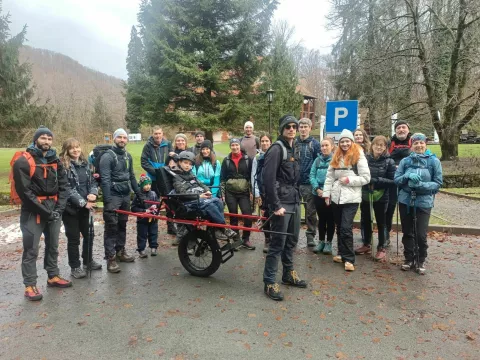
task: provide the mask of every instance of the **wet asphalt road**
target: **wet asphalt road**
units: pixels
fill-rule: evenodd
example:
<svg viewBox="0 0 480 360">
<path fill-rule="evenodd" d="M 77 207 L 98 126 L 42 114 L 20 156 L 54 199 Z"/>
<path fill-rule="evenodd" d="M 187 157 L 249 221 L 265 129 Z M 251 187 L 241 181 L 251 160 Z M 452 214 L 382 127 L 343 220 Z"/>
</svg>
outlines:
<svg viewBox="0 0 480 360">
<path fill-rule="evenodd" d="M 191 276 L 181 267 L 174 248 L 169 246 L 170 239 L 164 236 L 158 257 L 138 259 L 133 264 L 121 264 L 122 273 L 108 275 L 105 270 L 94 272 L 91 279 L 75 280 L 73 288 L 63 290 L 46 288 L 46 273 L 40 269 L 38 284 L 44 294 L 43 301 L 34 303 L 25 301 L 19 264 L 21 244 L 12 244 L 2 248 L 3 268 L 0 272 L 0 359 L 296 359 L 480 359 L 480 279 L 478 272 L 480 261 L 480 239 L 472 237 L 446 237 L 436 234 L 430 241 L 428 275 L 420 276 L 412 272 L 402 272 L 395 265 L 374 263 L 365 257 L 357 257 L 357 271 L 345 274 L 341 265 L 332 263 L 330 256 L 318 256 L 305 249 L 303 237 L 296 258 L 296 269 L 309 283 L 308 289 L 297 289 L 281 286 L 287 300 L 274 303 L 263 294 L 262 276 L 264 259 L 260 248 L 261 239 L 258 234 L 253 240 L 260 247 L 255 251 L 241 250 L 212 276 L 204 279 Z M 62 241 L 61 272 L 68 275 L 64 240 Z M 98 259 L 102 248 L 97 244 L 96 253 Z M 130 235 L 129 241 L 132 250 L 134 238 Z M 8 261 L 16 262 L 7 267 Z"/>
</svg>

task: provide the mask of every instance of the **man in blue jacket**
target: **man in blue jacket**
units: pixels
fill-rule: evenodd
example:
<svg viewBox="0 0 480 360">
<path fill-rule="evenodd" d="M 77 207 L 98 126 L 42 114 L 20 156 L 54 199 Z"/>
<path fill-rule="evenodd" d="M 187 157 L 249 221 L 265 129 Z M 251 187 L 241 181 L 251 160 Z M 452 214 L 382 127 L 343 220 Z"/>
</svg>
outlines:
<svg viewBox="0 0 480 360">
<path fill-rule="evenodd" d="M 307 118 L 303 118 L 299 120 L 299 133 L 300 133 L 295 142 L 295 152 L 298 156 L 300 165 L 300 179 L 299 183 L 300 187 L 300 195 L 304 203 L 305 209 L 307 228 L 306 234 L 307 238 L 307 245 L 312 248 L 315 244 L 314 239 L 316 235 L 317 223 L 317 218 L 313 192 L 310 182 L 310 171 L 313 163 L 320 153 L 320 143 L 310 135 L 312 124 L 311 120 Z"/>
<path fill-rule="evenodd" d="M 148 174 L 152 181 L 152 189 L 159 197 L 158 187 L 157 189 L 155 170 L 166 165 L 169 154 L 173 149 L 171 142 L 164 138 L 163 129 L 159 126 L 155 126 L 153 129 L 153 134 L 147 141 L 143 149 L 141 157 L 141 166 Z M 176 234 L 175 224 L 171 222 L 167 222 L 168 234 L 172 235 Z"/>
</svg>

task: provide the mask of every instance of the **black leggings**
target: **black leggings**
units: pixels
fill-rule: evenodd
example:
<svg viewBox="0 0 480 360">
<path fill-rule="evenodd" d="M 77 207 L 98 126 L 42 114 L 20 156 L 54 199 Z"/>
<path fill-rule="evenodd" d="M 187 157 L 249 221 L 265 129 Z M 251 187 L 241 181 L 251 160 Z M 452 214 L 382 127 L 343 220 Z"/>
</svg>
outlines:
<svg viewBox="0 0 480 360">
<path fill-rule="evenodd" d="M 252 208 L 249 193 L 237 194 L 226 191 L 225 196 L 225 201 L 229 212 L 231 213 L 238 214 L 238 207 L 240 207 L 241 213 L 244 215 L 252 215 Z M 230 225 L 237 226 L 238 224 L 238 217 L 230 217 Z M 244 226 L 250 228 L 252 225 L 252 221 L 249 219 L 243 219 Z M 243 231 L 242 237 L 244 240 L 248 240 L 250 236 L 250 231 Z"/>
<path fill-rule="evenodd" d="M 71 215 L 66 212 L 63 215 L 63 221 L 65 228 L 65 232 L 67 239 L 67 243 L 68 263 L 71 268 L 78 268 L 81 266 L 79 249 L 80 241 L 80 233 L 83 238 L 82 255 L 84 265 L 85 264 L 89 263 L 87 250 L 90 250 L 90 257 L 92 254 L 93 239 L 89 239 L 89 222 L 90 214 L 88 209 L 83 208 L 78 210 L 77 215 Z"/>
<path fill-rule="evenodd" d="M 378 244 L 377 249 L 379 250 L 384 248 L 385 244 L 385 222 L 387 206 L 386 202 L 377 201 L 373 203 L 373 207 L 374 215 L 377 225 L 378 233 Z M 370 245 L 371 243 L 373 230 L 371 224 L 370 203 L 366 201 L 362 201 L 361 205 L 362 217 L 361 219 L 364 238 L 364 245 Z"/>
<path fill-rule="evenodd" d="M 327 206 L 325 203 L 325 199 L 319 196 L 314 195 L 314 200 L 315 206 L 318 216 L 318 223 L 319 241 L 325 241 L 325 235 L 327 242 L 332 242 L 333 237 L 335 232 L 335 224 L 333 211 L 332 206 Z"/>
</svg>

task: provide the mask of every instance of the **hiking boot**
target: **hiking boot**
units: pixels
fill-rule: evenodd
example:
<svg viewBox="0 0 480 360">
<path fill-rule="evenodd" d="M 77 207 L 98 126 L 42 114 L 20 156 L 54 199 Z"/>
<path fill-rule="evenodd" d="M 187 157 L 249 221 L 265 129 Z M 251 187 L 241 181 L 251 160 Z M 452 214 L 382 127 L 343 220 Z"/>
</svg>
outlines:
<svg viewBox="0 0 480 360">
<path fill-rule="evenodd" d="M 353 264 L 347 261 L 346 263 L 345 261 L 345 271 L 354 271 L 355 269 Z"/>
<path fill-rule="evenodd" d="M 414 262 L 412 261 L 406 260 L 405 259 L 404 264 L 401 265 L 401 270 L 405 271 L 409 271 L 410 270 L 414 267 Z"/>
<path fill-rule="evenodd" d="M 42 299 L 43 297 L 43 296 L 39 291 L 35 285 L 31 286 L 26 286 L 25 290 L 24 295 L 28 300 L 33 301 L 38 301 Z"/>
<path fill-rule="evenodd" d="M 218 228 L 214 230 L 215 238 L 218 240 L 228 240 L 228 238 L 223 229 Z"/>
<path fill-rule="evenodd" d="M 333 262 L 338 263 L 343 263 L 343 260 L 341 256 L 339 255 L 333 257 Z"/>
<path fill-rule="evenodd" d="M 87 274 L 86 271 L 82 268 L 78 267 L 80 268 L 72 268 L 71 271 L 71 276 L 77 279 L 84 278 L 88 275 Z"/>
<path fill-rule="evenodd" d="M 72 282 L 68 280 L 64 279 L 57 275 L 55 275 L 47 280 L 47 285 L 48 287 L 52 287 L 67 288 L 72 286 Z"/>
<path fill-rule="evenodd" d="M 371 254 L 371 246 L 369 245 L 365 245 L 365 244 L 354 250 L 354 251 L 356 255 Z"/>
<path fill-rule="evenodd" d="M 135 260 L 134 256 L 130 255 L 126 252 L 125 248 L 124 248 L 119 251 L 118 251 L 116 255 L 119 261 L 122 262 L 134 262 Z"/>
<path fill-rule="evenodd" d="M 265 284 L 264 287 L 264 291 L 267 296 L 271 299 L 277 301 L 282 301 L 284 297 L 283 296 L 282 292 L 281 292 L 278 284 L 276 283 L 272 284 Z"/>
<path fill-rule="evenodd" d="M 267 254 L 268 253 L 269 243 L 266 241 L 264 242 L 263 253 Z"/>
<path fill-rule="evenodd" d="M 307 287 L 307 283 L 303 280 L 300 279 L 296 271 L 294 270 L 290 270 L 287 274 L 282 277 L 282 284 L 287 285 L 289 285 L 301 288 L 305 288 Z"/>
<path fill-rule="evenodd" d="M 121 270 L 116 261 L 116 257 L 115 255 L 108 259 L 107 260 L 107 271 L 113 273 L 117 273 L 121 271 Z"/>
<path fill-rule="evenodd" d="M 151 248 L 151 256 L 157 256 L 158 254 L 158 249 L 156 248 Z"/>
<path fill-rule="evenodd" d="M 254 250 L 257 248 L 247 239 L 246 238 L 243 242 L 243 244 L 241 246 L 249 250 Z"/>
<path fill-rule="evenodd" d="M 102 268 L 102 264 L 99 263 L 94 260 L 92 260 L 90 264 L 91 268 L 91 270 L 101 270 Z M 85 263 L 83 266 L 85 270 L 89 270 L 88 266 L 89 265 Z"/>
<path fill-rule="evenodd" d="M 139 251 L 139 258 L 147 258 L 148 256 L 147 252 L 145 251 L 147 250 L 141 250 L 143 251 Z"/>
<path fill-rule="evenodd" d="M 310 247 L 314 247 L 315 245 L 314 236 L 308 235 L 307 236 L 307 246 Z"/>
<path fill-rule="evenodd" d="M 426 271 L 425 262 L 420 262 L 418 268 L 416 270 L 418 274 L 423 275 L 427 272 Z"/>
<path fill-rule="evenodd" d="M 317 254 L 320 253 L 322 253 L 325 247 L 325 242 L 323 241 L 319 241 L 319 243 L 314 247 L 313 252 Z"/>
<path fill-rule="evenodd" d="M 230 239 L 232 239 L 236 237 L 237 235 L 237 233 L 233 230 L 229 228 L 228 228 L 224 230 L 224 234 Z"/>
<path fill-rule="evenodd" d="M 323 254 L 326 255 L 331 255 L 332 253 L 332 244 L 331 242 L 327 242 L 326 241 L 325 246 L 323 250 Z"/>
<path fill-rule="evenodd" d="M 374 260 L 379 261 L 385 261 L 386 257 L 386 249 L 382 248 L 383 249 L 378 250 L 374 257 Z"/>
<path fill-rule="evenodd" d="M 177 235 L 177 230 L 175 224 L 171 222 L 167 222 L 167 234 L 170 235 Z"/>
</svg>

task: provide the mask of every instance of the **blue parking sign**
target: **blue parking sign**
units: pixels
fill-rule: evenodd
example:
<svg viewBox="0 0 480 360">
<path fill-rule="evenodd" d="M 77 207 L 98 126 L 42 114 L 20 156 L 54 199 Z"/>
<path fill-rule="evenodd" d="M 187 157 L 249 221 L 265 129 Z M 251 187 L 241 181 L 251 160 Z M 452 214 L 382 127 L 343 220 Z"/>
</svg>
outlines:
<svg viewBox="0 0 480 360">
<path fill-rule="evenodd" d="M 343 101 L 327 101 L 326 106 L 326 129 L 325 129 L 327 133 L 340 133 L 343 129 L 347 129 L 353 131 L 357 128 L 358 110 L 358 100 L 345 100 Z"/>
</svg>

